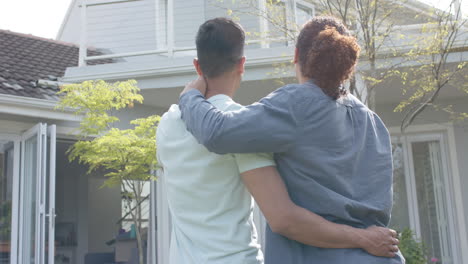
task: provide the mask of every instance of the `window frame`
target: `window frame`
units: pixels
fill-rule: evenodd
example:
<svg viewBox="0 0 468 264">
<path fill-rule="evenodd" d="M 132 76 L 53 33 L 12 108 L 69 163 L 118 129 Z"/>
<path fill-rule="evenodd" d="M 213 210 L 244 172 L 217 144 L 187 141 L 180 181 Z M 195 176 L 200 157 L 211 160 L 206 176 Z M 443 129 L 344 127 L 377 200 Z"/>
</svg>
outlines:
<svg viewBox="0 0 468 264">
<path fill-rule="evenodd" d="M 316 11 L 315 10 L 315 5 L 312 4 L 308 2 L 299 0 L 296 0 L 295 3 L 295 8 L 294 15 L 296 24 L 298 24 L 298 20 L 297 11 L 298 8 L 307 9 L 309 10 L 309 14 L 311 17 L 311 18 L 315 16 Z"/>
<path fill-rule="evenodd" d="M 286 22 L 289 30 L 296 30 L 291 28 L 291 19 L 294 19 L 294 24 L 298 27 L 297 9 L 300 8 L 304 9 L 308 9 L 312 19 L 315 15 L 315 6 L 311 3 L 305 1 L 299 0 L 279 0 L 284 4 L 285 8 Z M 265 36 L 265 35 L 269 30 L 269 21 L 265 18 L 260 16 L 259 18 L 260 28 L 261 34 Z M 261 11 L 266 11 L 266 0 L 258 0 L 258 6 Z M 261 40 L 261 48 L 270 48 L 271 41 L 267 40 Z M 287 42 L 287 48 L 295 45 L 294 41 L 285 39 Z M 297 35 L 299 32 L 297 30 Z"/>
<path fill-rule="evenodd" d="M 416 125 L 408 128 L 406 133 L 402 134 L 399 128 L 393 127 L 389 128 L 391 135 L 392 144 L 401 144 L 403 151 L 404 166 L 406 186 L 406 190 L 408 198 L 408 209 L 410 228 L 414 230 L 417 237 L 421 239 L 421 228 L 419 220 L 419 212 L 417 198 L 415 173 L 413 160 L 412 143 L 434 141 L 438 141 L 440 145 L 441 164 L 443 172 L 444 189 L 446 202 L 445 206 L 448 214 L 447 221 L 449 240 L 451 244 L 452 263 L 461 263 L 467 259 L 467 255 L 463 248 L 466 248 L 467 241 L 466 232 L 466 227 L 461 193 L 460 176 L 458 169 L 455 140 L 452 123 L 446 124 Z"/>
<path fill-rule="evenodd" d="M 124 223 L 128 223 L 133 224 L 133 220 L 132 218 L 129 210 L 136 210 L 139 215 L 137 221 L 139 221 L 142 226 L 144 222 L 149 228 L 150 222 L 151 224 L 150 218 L 151 220 L 151 212 L 149 211 L 151 208 L 151 200 L 150 202 L 151 196 L 151 180 L 148 181 L 144 181 L 143 185 L 142 183 L 142 188 L 146 188 L 143 186 L 148 185 L 146 186 L 149 190 L 149 194 L 148 192 L 147 196 L 142 196 L 143 199 L 140 205 L 133 203 L 136 203 L 135 199 L 132 199 L 132 205 L 133 209 L 132 208 L 128 209 L 124 209 L 127 207 L 126 202 L 124 198 L 121 199 L 122 213 L 121 219 L 119 221 L 122 229 L 124 227 Z M 148 213 L 147 218 L 144 218 L 141 210 L 144 206 L 142 205 L 147 202 L 148 208 Z M 140 206 L 140 210 L 137 209 L 138 206 Z M 121 193 L 123 193 L 123 189 L 121 189 Z M 122 184 L 127 184 L 123 182 L 122 182 Z M 131 180 L 134 181 L 138 181 L 136 180 Z M 126 212 L 123 211 L 125 210 Z"/>
</svg>

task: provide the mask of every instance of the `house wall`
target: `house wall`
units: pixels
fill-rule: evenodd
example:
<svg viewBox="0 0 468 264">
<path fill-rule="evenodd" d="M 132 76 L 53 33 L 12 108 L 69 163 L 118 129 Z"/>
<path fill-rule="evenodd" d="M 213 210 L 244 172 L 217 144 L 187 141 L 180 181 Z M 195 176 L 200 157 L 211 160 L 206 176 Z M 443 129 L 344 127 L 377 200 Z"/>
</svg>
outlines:
<svg viewBox="0 0 468 264">
<path fill-rule="evenodd" d="M 86 168 L 76 163 L 69 163 L 68 158 L 65 152 L 73 141 L 63 139 L 66 138 L 73 139 L 69 132 L 79 124 L 75 122 L 31 117 L 8 114 L 0 114 L 0 133 L 14 134 L 19 135 L 32 127 L 39 122 L 57 125 L 58 132 L 56 166 L 56 209 L 57 215 L 56 224 L 69 223 L 74 224 L 74 230 L 77 242 L 75 246 L 57 246 L 57 253 L 61 254 L 73 251 L 74 259 L 73 263 L 83 263 L 86 254 L 94 252 L 113 252 L 113 247 L 104 244 L 115 237 L 118 232 L 119 226 L 117 222 L 121 217 L 121 199 L 120 188 L 100 188 L 105 180 L 102 174 L 86 175 Z M 136 118 L 144 117 L 156 113 L 162 113 L 161 109 L 140 105 L 136 105 L 131 109 L 124 110 L 117 113 L 121 120 L 117 126 L 123 129 L 130 128 L 129 121 Z"/>
<path fill-rule="evenodd" d="M 160 115 L 165 112 L 165 109 L 144 105 L 136 105 L 132 108 L 128 108 L 124 110 L 120 111 L 116 114 L 120 120 L 120 122 L 116 124 L 116 127 L 123 129 L 133 128 L 133 125 L 130 124 L 130 121 L 138 118 L 142 118 L 147 117 L 151 115 Z"/>
<path fill-rule="evenodd" d="M 88 6 L 86 12 L 87 45 L 108 54 L 155 50 L 167 47 L 167 7 L 166 1 L 159 1 L 159 6 L 156 6 L 156 0 L 136 0 L 138 1 L 123 2 Z M 228 16 L 228 9 L 236 11 L 245 8 L 239 1 L 234 2 L 226 1 L 222 4 L 212 0 L 194 0 L 190 1 L 174 1 L 174 24 L 174 48 L 195 47 L 195 36 L 199 26 L 206 20 L 211 18 Z M 75 1 L 57 37 L 60 40 L 79 44 L 82 21 L 79 1 Z M 236 17 L 247 32 L 259 32 L 259 17 L 254 15 L 238 13 Z M 144 61 L 153 60 L 158 56 L 148 56 L 146 57 L 129 57 L 119 60 L 130 61 Z M 255 48 L 260 46 L 256 44 L 247 46 L 247 48 Z"/>
<path fill-rule="evenodd" d="M 204 20 L 204 13 L 205 5 L 204 0 L 192 0 L 190 1 L 174 1 L 174 18 L 176 18 L 174 22 L 174 33 L 175 47 L 195 47 L 195 36 L 199 26 Z"/>
<path fill-rule="evenodd" d="M 121 196 L 120 187 L 110 188 L 100 188 L 105 181 L 104 177 L 95 178 L 91 176 L 88 181 L 88 253 L 108 252 L 112 252 L 113 248 L 106 245 L 106 242 L 113 239 L 118 233 L 119 227 L 116 223 L 121 217 Z"/>
<path fill-rule="evenodd" d="M 81 15 L 79 5 L 81 1 L 77 0 L 73 0 L 66 15 L 65 19 L 62 23 L 61 28 L 57 36 L 57 40 L 73 43 L 78 45 L 80 42 L 80 36 L 79 32 L 81 32 Z"/>
<path fill-rule="evenodd" d="M 155 9 L 155 0 L 139 0 L 130 2 L 114 3 L 103 5 L 87 6 L 87 18 L 86 22 L 88 45 L 98 49 L 104 49 L 108 53 L 130 52 L 135 51 L 152 50 L 156 50 Z"/>
<path fill-rule="evenodd" d="M 451 155 L 448 161 L 450 166 L 457 163 L 457 168 L 451 168 L 452 173 L 458 170 L 460 183 L 462 201 L 454 201 L 461 205 L 464 211 L 465 227 L 466 232 L 465 237 L 468 238 L 468 192 L 464 191 L 464 186 L 467 186 L 468 182 L 468 120 L 460 122 L 456 122 L 452 124 L 450 116 L 442 111 L 435 111 L 429 108 L 424 112 L 415 120 L 414 125 L 428 125 L 429 128 L 427 132 L 431 132 L 431 126 L 435 129 L 439 124 L 443 127 L 447 124 L 453 128 L 454 145 L 450 145 L 449 155 Z M 403 114 L 393 112 L 394 107 L 398 104 L 389 104 L 385 105 L 377 105 L 377 112 L 387 126 L 398 130 L 401 124 Z M 460 97 L 462 98 L 438 100 L 440 105 L 452 105 L 457 112 L 463 112 L 468 113 L 468 98 L 464 97 Z M 449 129 L 447 133 L 451 133 Z M 454 163 L 452 159 L 456 160 Z M 456 188 L 460 186 L 455 186 Z"/>
</svg>

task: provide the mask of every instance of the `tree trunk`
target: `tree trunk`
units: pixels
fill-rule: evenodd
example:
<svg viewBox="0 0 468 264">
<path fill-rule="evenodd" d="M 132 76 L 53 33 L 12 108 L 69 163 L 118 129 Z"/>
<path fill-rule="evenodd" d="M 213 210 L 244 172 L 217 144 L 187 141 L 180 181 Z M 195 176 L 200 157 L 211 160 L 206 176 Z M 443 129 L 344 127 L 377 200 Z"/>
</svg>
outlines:
<svg viewBox="0 0 468 264">
<path fill-rule="evenodd" d="M 143 245 L 141 236 L 139 223 L 138 219 L 139 215 L 138 213 L 139 199 L 138 200 L 139 195 L 136 193 L 134 193 L 137 206 L 136 208 L 135 206 L 135 213 L 132 209 L 132 203 L 130 198 L 128 202 L 130 210 L 130 211 L 135 229 L 136 236 L 137 242 L 138 255 L 139 259 L 139 264 L 144 264 L 143 253 Z"/>
<path fill-rule="evenodd" d="M 367 83 L 368 91 L 367 100 L 367 104 L 369 109 L 375 112 L 376 110 L 376 90 L 375 92 L 376 85 L 375 83 L 371 84 Z M 375 64 L 375 58 L 370 58 L 370 69 L 369 74 L 373 81 L 377 79 L 377 72 Z"/>
</svg>

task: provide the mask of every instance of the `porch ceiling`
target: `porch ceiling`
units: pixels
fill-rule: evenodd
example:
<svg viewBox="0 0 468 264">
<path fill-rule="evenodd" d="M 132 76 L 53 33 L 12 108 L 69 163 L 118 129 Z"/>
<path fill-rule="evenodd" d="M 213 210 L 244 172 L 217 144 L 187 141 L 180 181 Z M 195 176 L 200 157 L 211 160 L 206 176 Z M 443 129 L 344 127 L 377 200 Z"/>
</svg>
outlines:
<svg viewBox="0 0 468 264">
<path fill-rule="evenodd" d="M 235 101 L 245 105 L 253 103 L 257 101 L 268 94 L 281 86 L 275 80 L 269 79 L 264 80 L 246 81 L 241 83 L 241 87 L 239 89 L 236 93 L 234 97 Z M 144 105 L 156 107 L 166 109 L 173 104 L 177 104 L 180 92 L 183 90 L 183 87 L 173 87 L 175 88 L 153 89 L 143 89 L 141 93 L 144 97 Z M 286 80 L 286 83 L 291 83 L 295 80 L 291 78 Z"/>
<path fill-rule="evenodd" d="M 404 94 L 403 85 L 400 78 L 393 77 L 395 78 L 390 78 L 376 88 L 376 100 L 377 104 L 395 105 L 395 107 L 398 103 L 412 95 L 414 90 L 408 90 L 406 94 Z M 458 87 L 451 85 L 447 85 L 440 93 L 438 97 L 440 99 L 448 100 L 453 99 L 463 98 L 464 97 L 468 99 L 468 94 L 462 91 Z M 462 75 L 458 75 L 458 79 L 454 80 L 458 83 L 463 82 Z M 454 63 L 449 66 L 455 70 L 456 68 L 458 64 Z"/>
</svg>

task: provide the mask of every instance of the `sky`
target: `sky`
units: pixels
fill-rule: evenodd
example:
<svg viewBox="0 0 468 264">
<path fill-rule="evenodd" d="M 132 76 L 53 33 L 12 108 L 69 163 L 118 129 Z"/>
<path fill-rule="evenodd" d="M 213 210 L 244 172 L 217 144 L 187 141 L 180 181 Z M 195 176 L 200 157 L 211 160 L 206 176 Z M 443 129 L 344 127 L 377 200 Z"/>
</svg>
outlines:
<svg viewBox="0 0 468 264">
<path fill-rule="evenodd" d="M 72 0 L 0 0 L 0 29 L 8 30 L 16 32 L 30 34 L 42 37 L 55 39 L 68 8 Z"/>
<path fill-rule="evenodd" d="M 0 29 L 4 29 L 17 32 L 29 34 L 46 38 L 55 39 L 64 18 L 71 0 L 0 0 Z M 452 0 L 421 0 L 439 7 L 447 6 Z M 462 9 L 466 15 L 468 9 L 468 0 L 462 0 Z"/>
</svg>

